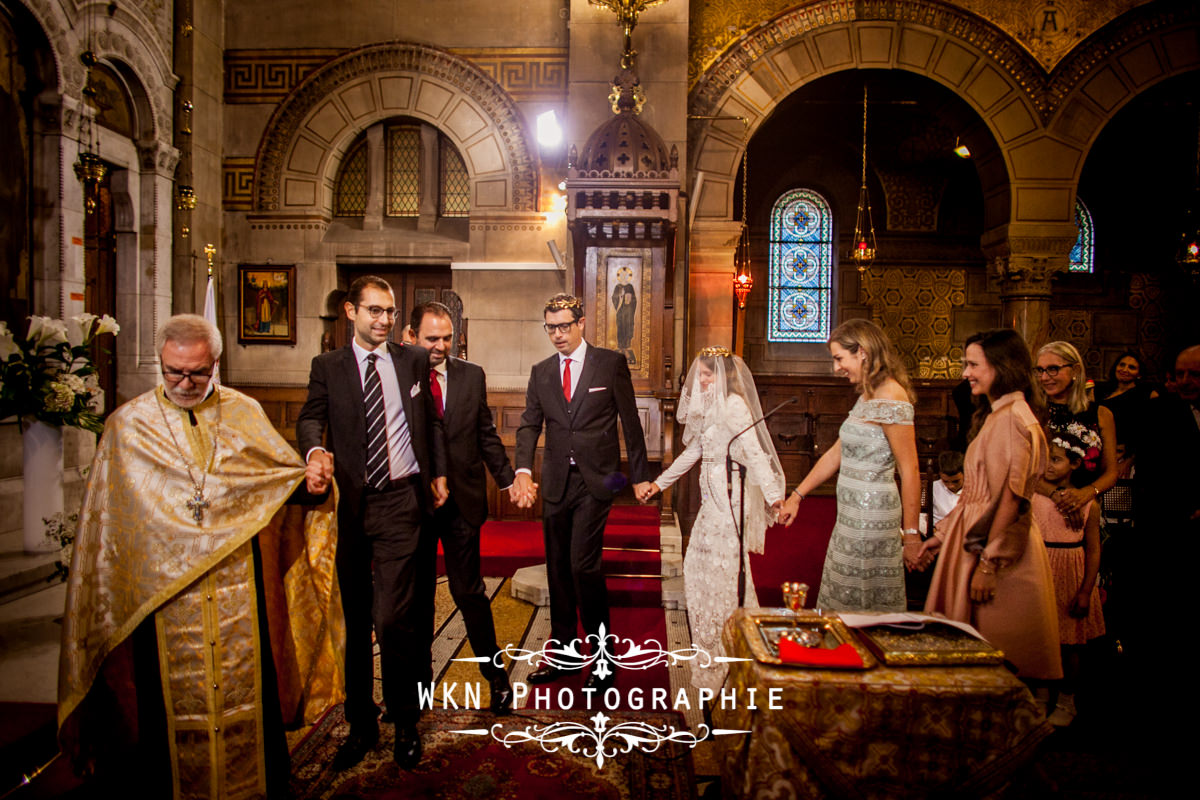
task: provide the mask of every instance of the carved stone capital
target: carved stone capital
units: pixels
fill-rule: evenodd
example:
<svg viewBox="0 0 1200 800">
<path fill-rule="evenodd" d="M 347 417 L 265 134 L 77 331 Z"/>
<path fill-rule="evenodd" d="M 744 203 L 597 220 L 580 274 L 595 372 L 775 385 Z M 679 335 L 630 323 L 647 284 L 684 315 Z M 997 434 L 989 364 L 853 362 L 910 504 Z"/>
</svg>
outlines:
<svg viewBox="0 0 1200 800">
<path fill-rule="evenodd" d="M 153 171 L 167 178 L 173 178 L 181 153 L 179 149 L 166 142 L 152 140 L 148 142 L 139 142 L 137 146 L 139 159 L 142 169 L 146 171 Z"/>
<path fill-rule="evenodd" d="M 1051 281 L 1053 274 L 1064 269 L 1054 264 L 1050 258 L 1019 255 L 1005 255 L 995 257 L 989 260 L 989 278 L 990 288 L 1000 293 L 1002 297 L 1042 297 L 1049 298 L 1052 290 Z"/>
</svg>

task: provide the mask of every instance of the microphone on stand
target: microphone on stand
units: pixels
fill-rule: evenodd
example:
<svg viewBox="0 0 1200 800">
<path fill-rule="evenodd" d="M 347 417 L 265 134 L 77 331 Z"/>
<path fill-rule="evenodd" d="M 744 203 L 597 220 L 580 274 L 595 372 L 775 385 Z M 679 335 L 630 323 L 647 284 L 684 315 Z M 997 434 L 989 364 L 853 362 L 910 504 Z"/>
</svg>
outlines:
<svg viewBox="0 0 1200 800">
<path fill-rule="evenodd" d="M 736 462 L 738 466 L 739 480 L 743 488 L 739 495 L 739 514 L 735 521 L 739 544 L 738 567 L 738 584 L 737 595 L 739 608 L 743 608 L 746 577 L 745 564 L 744 521 L 745 492 L 744 490 L 746 466 L 734 461 L 731 452 L 733 444 L 738 438 L 759 424 L 764 422 L 785 406 L 798 402 L 798 398 L 793 396 L 779 404 L 733 436 L 727 445 L 726 460 L 727 492 L 732 516 L 733 470 Z"/>
</svg>

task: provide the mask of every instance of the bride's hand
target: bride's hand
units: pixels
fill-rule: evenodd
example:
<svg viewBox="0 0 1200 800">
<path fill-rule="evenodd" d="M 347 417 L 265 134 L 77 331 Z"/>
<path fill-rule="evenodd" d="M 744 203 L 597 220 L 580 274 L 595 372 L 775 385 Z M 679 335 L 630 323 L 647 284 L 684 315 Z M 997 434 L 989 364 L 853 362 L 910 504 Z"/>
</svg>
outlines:
<svg viewBox="0 0 1200 800">
<path fill-rule="evenodd" d="M 777 520 L 777 524 L 785 527 L 790 526 L 797 517 L 800 503 L 799 496 L 792 492 L 788 497 L 780 506 Z"/>
</svg>

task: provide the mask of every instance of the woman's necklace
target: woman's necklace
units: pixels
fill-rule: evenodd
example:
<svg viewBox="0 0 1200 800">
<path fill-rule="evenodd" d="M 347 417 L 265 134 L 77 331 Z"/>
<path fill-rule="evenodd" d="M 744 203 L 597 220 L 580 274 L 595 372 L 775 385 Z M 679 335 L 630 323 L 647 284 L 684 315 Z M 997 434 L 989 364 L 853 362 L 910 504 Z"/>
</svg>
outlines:
<svg viewBox="0 0 1200 800">
<path fill-rule="evenodd" d="M 212 448 L 208 465 L 202 472 L 201 480 L 197 482 L 192 471 L 192 466 L 183 449 L 178 442 L 165 412 L 161 397 L 157 392 L 155 396 L 166 427 L 172 441 L 184 464 L 189 480 L 192 484 L 194 492 L 186 504 L 197 524 L 202 526 L 204 511 L 210 506 L 204 494 L 207 478 L 212 469 L 218 444 L 219 430 L 222 418 L 222 410 L 219 389 L 213 389 L 217 396 L 217 418 L 213 430 Z"/>
</svg>

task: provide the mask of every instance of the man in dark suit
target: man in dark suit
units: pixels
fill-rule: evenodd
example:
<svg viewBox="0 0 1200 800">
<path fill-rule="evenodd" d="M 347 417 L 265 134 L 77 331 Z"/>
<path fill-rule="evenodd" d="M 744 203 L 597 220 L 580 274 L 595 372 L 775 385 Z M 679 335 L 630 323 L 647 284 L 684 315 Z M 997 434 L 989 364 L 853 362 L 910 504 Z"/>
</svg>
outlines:
<svg viewBox="0 0 1200 800">
<path fill-rule="evenodd" d="M 494 661 L 498 653 L 494 623 L 480 568 L 480 529 L 488 515 L 486 467 L 503 491 L 511 489 L 515 476 L 503 444 L 497 432 L 487 400 L 485 370 L 471 362 L 450 356 L 455 335 L 450 309 L 437 301 L 418 305 L 412 312 L 410 325 L 416 344 L 429 352 L 431 394 L 445 430 L 450 498 L 429 520 L 431 538 L 441 538 L 451 596 L 462 615 L 474 655 L 493 659 L 480 665 L 481 675 L 490 682 L 490 706 L 493 714 L 507 714 L 511 710 L 512 690 L 506 671 Z"/>
<path fill-rule="evenodd" d="M 421 742 L 415 726 L 419 715 L 417 682 L 431 682 L 432 621 L 426 614 L 432 602 L 437 545 L 422 524 L 425 516 L 446 500 L 446 458 L 442 427 L 431 403 L 428 358 L 424 349 L 388 342 L 396 314 L 393 292 L 385 280 L 367 275 L 352 282 L 344 309 L 355 330 L 351 345 L 313 358 L 308 396 L 297 422 L 298 445 L 305 458 L 336 478 L 339 492 L 337 565 L 346 622 L 346 718 L 352 727 L 333 764 L 341 770 L 358 762 L 378 739 L 378 710 L 373 699 L 372 622 L 380 649 L 384 700 L 396 727 L 394 756 L 401 767 L 414 767 L 421 758 Z M 322 444 L 328 430 L 328 451 Z"/>
<path fill-rule="evenodd" d="M 543 523 L 550 597 L 552 637 L 564 645 L 576 639 L 576 609 L 586 635 L 597 634 L 601 624 L 610 630 L 606 583 L 602 568 L 603 533 L 614 495 L 627 483 L 619 473 L 618 417 L 624 432 L 631 480 L 640 486 L 646 480 L 647 464 L 645 445 L 626 357 L 617 352 L 588 345 L 584 338 L 585 319 L 581 302 L 571 295 L 559 294 L 550 299 L 544 309 L 545 328 L 558 354 L 533 366 L 528 386 L 526 407 L 517 434 L 515 491 L 526 505 L 531 503 L 534 486 L 531 475 L 537 443 L 544 426 L 546 434 L 542 473 Z M 545 663 L 528 676 L 530 684 L 558 680 L 566 671 Z M 611 685 L 613 676 L 590 674 L 584 687 L 602 689 Z"/>
</svg>

